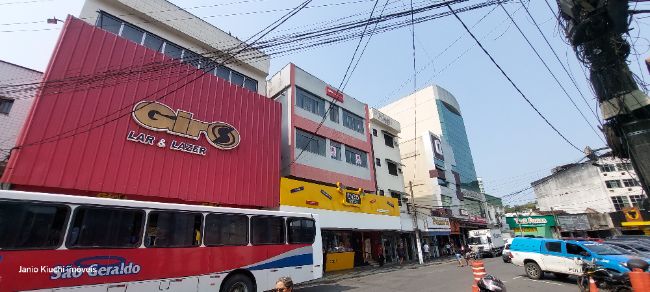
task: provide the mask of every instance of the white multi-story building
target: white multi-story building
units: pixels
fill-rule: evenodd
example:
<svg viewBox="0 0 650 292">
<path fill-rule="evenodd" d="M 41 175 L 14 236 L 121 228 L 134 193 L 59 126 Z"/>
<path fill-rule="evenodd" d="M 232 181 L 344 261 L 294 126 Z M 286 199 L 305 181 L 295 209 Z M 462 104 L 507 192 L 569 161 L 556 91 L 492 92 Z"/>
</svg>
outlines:
<svg viewBox="0 0 650 292">
<path fill-rule="evenodd" d="M 150 0 L 146 1 L 132 0 L 86 0 L 80 14 L 80 19 L 156 51 L 161 52 L 170 57 L 195 66 L 200 69 L 207 69 L 213 74 L 234 84 L 256 92 L 262 95 L 266 95 L 266 78 L 268 74 L 270 63 L 269 56 L 258 50 L 247 50 L 245 54 L 233 55 L 234 49 L 247 47 L 242 41 L 181 8 L 165 0 Z M 215 62 L 223 64 L 215 67 Z"/>
<path fill-rule="evenodd" d="M 15 146 L 18 136 L 33 103 L 33 99 L 36 93 L 35 89 L 28 89 L 17 85 L 24 84 L 35 84 L 41 81 L 42 77 L 42 73 L 38 71 L 0 60 L 0 82 L 3 86 L 0 90 L 0 175 L 2 172 L 2 163 L 6 160 L 10 153 L 10 149 Z M 17 87 L 10 86 L 15 84 Z M 29 85 L 28 88 L 33 88 Z"/>
<path fill-rule="evenodd" d="M 596 212 L 605 213 L 620 211 L 626 207 L 639 206 L 642 200 L 646 198 L 638 181 L 637 176 L 629 160 L 623 160 L 607 154 L 598 158 L 595 163 L 591 161 L 581 163 L 577 163 L 556 167 L 550 175 L 532 183 L 537 200 L 538 208 L 542 211 L 561 210 L 571 214 L 590 213 Z"/>
<path fill-rule="evenodd" d="M 384 113 L 396 119 L 401 124 L 400 145 L 406 190 L 412 184 L 415 204 L 420 208 L 425 208 L 430 215 L 451 217 L 451 236 L 459 245 L 469 229 L 486 228 L 485 196 L 480 192 L 474 164 L 460 107 L 456 99 L 451 93 L 439 86 L 432 85 L 394 102 L 380 109 Z"/>
<path fill-rule="evenodd" d="M 390 196 L 401 200 L 404 194 L 404 183 L 398 138 L 400 131 L 400 124 L 394 119 L 374 108 L 370 110 L 370 130 L 372 134 L 372 148 L 375 160 L 375 172 L 377 188 L 377 194 L 381 195 Z"/>
</svg>

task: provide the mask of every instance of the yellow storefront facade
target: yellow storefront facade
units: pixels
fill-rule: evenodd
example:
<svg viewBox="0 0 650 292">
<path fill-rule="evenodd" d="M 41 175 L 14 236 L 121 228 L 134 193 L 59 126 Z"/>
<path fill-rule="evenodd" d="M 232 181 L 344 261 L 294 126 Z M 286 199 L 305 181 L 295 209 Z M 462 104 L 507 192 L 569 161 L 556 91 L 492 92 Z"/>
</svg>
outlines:
<svg viewBox="0 0 650 292">
<path fill-rule="evenodd" d="M 343 270 L 366 264 L 382 263 L 391 251 L 396 248 L 396 242 L 389 240 L 401 229 L 399 202 L 394 198 L 368 193 L 361 189 L 350 189 L 340 184 L 334 185 L 329 185 L 289 178 L 281 178 L 280 209 L 285 211 L 314 213 L 318 214 L 323 236 L 323 250 L 325 262 L 325 271 Z"/>
</svg>

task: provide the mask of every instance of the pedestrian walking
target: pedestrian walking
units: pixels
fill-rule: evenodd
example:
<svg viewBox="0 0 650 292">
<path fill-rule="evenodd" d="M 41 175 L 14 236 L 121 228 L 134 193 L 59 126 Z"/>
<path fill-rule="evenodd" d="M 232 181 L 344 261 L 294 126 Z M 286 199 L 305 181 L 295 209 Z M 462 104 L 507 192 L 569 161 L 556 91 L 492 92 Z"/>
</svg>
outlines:
<svg viewBox="0 0 650 292">
<path fill-rule="evenodd" d="M 460 249 L 456 248 L 455 252 L 455 256 L 458 262 L 458 267 L 464 267 L 464 263 L 462 254 Z"/>
<path fill-rule="evenodd" d="M 397 252 L 398 254 L 399 259 L 399 263 L 401 266 L 404 260 L 406 251 L 405 250 L 404 246 L 402 242 L 400 242 L 398 246 Z"/>
<path fill-rule="evenodd" d="M 430 246 L 425 242 L 422 248 L 424 256 L 424 260 L 428 260 L 430 251 Z"/>
</svg>

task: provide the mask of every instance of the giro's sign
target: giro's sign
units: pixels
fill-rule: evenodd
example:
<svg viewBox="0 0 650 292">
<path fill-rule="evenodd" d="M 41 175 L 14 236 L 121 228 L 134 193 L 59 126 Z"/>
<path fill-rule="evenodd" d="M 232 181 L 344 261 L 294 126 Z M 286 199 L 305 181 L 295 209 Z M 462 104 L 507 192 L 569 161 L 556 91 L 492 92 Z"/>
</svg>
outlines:
<svg viewBox="0 0 650 292">
<path fill-rule="evenodd" d="M 193 118 L 193 113 L 177 109 L 176 111 L 164 104 L 153 101 L 142 101 L 135 105 L 132 112 L 132 116 L 135 122 L 146 129 L 162 132 L 166 132 L 170 134 L 193 139 L 198 141 L 203 133 L 209 143 L 216 148 L 223 150 L 228 150 L 236 148 L 240 142 L 240 135 L 237 129 L 228 123 L 216 121 L 212 122 L 207 122 L 199 120 Z M 145 134 L 139 133 L 135 134 L 132 130 L 127 139 L 136 142 L 153 145 L 156 138 Z M 192 149 L 200 146 L 190 144 L 176 141 L 172 141 L 171 146 L 186 152 L 201 152 L 200 148 Z M 159 139 L 157 145 L 164 148 L 164 139 Z M 205 150 L 204 153 L 196 153 L 205 155 Z"/>
</svg>

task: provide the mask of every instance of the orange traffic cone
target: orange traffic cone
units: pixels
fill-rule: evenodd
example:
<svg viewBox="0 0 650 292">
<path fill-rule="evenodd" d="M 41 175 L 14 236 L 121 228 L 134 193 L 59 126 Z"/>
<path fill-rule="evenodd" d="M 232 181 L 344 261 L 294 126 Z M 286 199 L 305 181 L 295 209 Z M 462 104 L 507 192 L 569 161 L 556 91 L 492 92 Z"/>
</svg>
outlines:
<svg viewBox="0 0 650 292">
<path fill-rule="evenodd" d="M 472 262 L 471 265 L 474 279 L 472 287 L 472 292 L 479 292 L 479 289 L 477 285 L 478 281 L 484 276 L 486 275 L 484 264 L 482 261 L 477 260 Z"/>
<path fill-rule="evenodd" d="M 589 292 L 598 292 L 598 288 L 595 281 L 590 276 L 589 281 Z"/>
<path fill-rule="evenodd" d="M 633 291 L 637 292 L 638 291 L 650 291 L 650 273 L 643 272 L 643 270 L 639 269 L 633 269 L 629 274 L 631 284 L 633 288 Z"/>
</svg>

